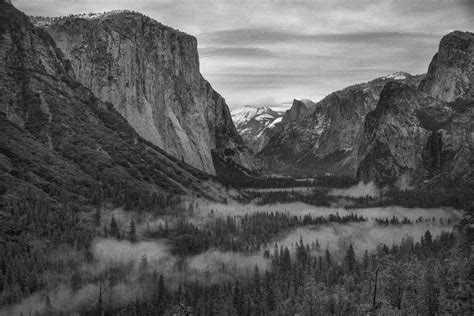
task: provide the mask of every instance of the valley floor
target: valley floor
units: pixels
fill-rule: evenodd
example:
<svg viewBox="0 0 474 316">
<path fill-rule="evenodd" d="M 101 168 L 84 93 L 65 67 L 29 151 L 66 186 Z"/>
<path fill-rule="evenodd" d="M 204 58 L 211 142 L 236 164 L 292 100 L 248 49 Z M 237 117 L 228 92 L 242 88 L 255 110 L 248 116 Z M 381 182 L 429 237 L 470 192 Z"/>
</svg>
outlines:
<svg viewBox="0 0 474 316">
<path fill-rule="evenodd" d="M 394 314 L 460 313 L 472 310 L 472 281 L 469 277 L 472 266 L 472 236 L 462 212 L 451 207 L 411 208 L 398 206 L 360 207 L 317 206 L 299 202 L 262 204 L 259 198 L 245 203 L 234 201 L 223 203 L 188 198 L 159 212 L 139 212 L 105 207 L 90 215 L 95 218 L 96 231 L 89 248 L 84 251 L 64 244 L 44 254 L 48 266 L 41 271 L 43 286 L 19 302 L 3 297 L 2 315 L 19 315 L 33 312 L 42 315 L 73 312 L 92 315 L 102 311 L 108 314 L 177 314 L 184 313 L 230 315 L 295 314 Z M 352 190 L 328 189 L 329 193 L 341 199 L 354 198 Z M 256 190 L 262 193 L 295 192 L 295 188 Z M 299 187 L 296 191 L 304 194 L 313 188 Z"/>
</svg>

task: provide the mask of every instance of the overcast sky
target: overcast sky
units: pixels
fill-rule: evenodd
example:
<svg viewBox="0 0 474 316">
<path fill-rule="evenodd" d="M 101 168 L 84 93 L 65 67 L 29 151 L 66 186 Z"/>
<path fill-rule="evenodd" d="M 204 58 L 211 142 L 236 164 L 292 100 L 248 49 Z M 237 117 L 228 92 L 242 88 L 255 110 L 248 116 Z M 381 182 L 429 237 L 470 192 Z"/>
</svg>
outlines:
<svg viewBox="0 0 474 316">
<path fill-rule="evenodd" d="M 329 93 L 355 83 L 362 82 L 397 71 L 406 71 L 414 74 L 426 72 L 429 62 L 436 51 L 441 37 L 453 30 L 474 31 L 474 0 L 451 1 L 447 0 L 403 0 L 381 1 L 351 0 L 305 1 L 286 1 L 190 0 L 186 1 L 172 0 L 167 1 L 149 0 L 12 0 L 14 5 L 28 14 L 51 16 L 125 9 L 139 11 L 167 25 L 196 36 L 198 41 L 202 74 L 225 99 L 231 108 L 247 104 L 274 104 L 289 103 L 293 98 L 319 100 Z"/>
</svg>

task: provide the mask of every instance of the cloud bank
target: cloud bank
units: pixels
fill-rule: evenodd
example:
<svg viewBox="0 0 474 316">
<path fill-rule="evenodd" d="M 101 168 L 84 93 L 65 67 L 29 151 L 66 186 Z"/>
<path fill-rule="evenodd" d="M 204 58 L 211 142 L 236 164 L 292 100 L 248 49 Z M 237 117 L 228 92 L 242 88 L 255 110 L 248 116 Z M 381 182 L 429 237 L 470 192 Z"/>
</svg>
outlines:
<svg viewBox="0 0 474 316">
<path fill-rule="evenodd" d="M 14 5 L 28 14 L 54 16 L 88 12 L 101 12 L 117 9 L 127 9 L 139 11 L 163 23 L 196 36 L 198 40 L 202 73 L 226 99 L 232 108 L 245 104 L 259 104 L 263 100 L 270 100 L 276 104 L 286 103 L 295 98 L 318 100 L 331 92 L 359 82 L 364 82 L 397 71 L 416 73 L 425 72 L 442 36 L 454 30 L 474 30 L 474 6 L 471 0 L 445 0 L 357 1 L 331 0 L 301 1 L 267 0 L 257 1 L 221 1 L 203 0 L 197 1 L 175 0 L 106 0 L 100 1 L 78 0 L 13 0 Z"/>
</svg>

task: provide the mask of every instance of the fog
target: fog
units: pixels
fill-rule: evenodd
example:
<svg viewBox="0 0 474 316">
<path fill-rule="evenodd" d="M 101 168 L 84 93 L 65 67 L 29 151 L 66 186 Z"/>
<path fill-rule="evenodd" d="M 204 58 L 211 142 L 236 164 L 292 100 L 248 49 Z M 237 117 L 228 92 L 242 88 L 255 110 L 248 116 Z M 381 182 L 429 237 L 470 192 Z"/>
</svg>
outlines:
<svg viewBox="0 0 474 316">
<path fill-rule="evenodd" d="M 370 197 L 378 197 L 381 191 L 373 182 L 366 183 L 360 182 L 358 184 L 348 188 L 342 189 L 333 189 L 330 191 L 330 195 L 337 196 L 356 198 L 369 196 Z"/>
<path fill-rule="evenodd" d="M 228 204 L 198 201 L 194 210 L 193 217 L 196 222 L 215 219 L 215 217 L 240 216 L 257 212 L 276 212 L 299 216 L 303 216 L 308 214 L 314 217 L 319 216 L 327 216 L 338 213 L 341 216 L 353 213 L 360 215 L 368 219 L 397 217 L 401 220 L 404 217 L 414 221 L 420 217 L 427 219 L 433 218 L 431 217 L 456 220 L 462 216 L 461 212 L 450 207 L 434 208 L 411 208 L 396 206 L 375 207 L 371 208 L 346 209 L 342 207 L 322 207 L 309 205 L 301 202 L 287 203 L 280 203 L 261 205 L 251 203 L 245 205 L 235 202 L 231 202 Z"/>
<path fill-rule="evenodd" d="M 103 303 L 112 305 L 124 304 L 147 294 L 146 282 L 139 278 L 144 269 L 149 273 L 155 271 L 164 275 L 168 287 L 177 287 L 181 282 L 199 280 L 210 284 L 252 275 L 256 265 L 261 272 L 270 268 L 270 261 L 264 258 L 262 252 L 249 255 L 232 252 L 223 252 L 213 249 L 185 259 L 172 255 L 167 239 L 145 239 L 142 233 L 147 229 L 166 222 L 171 224 L 177 219 L 169 216 L 159 217 L 146 213 L 140 214 L 117 209 L 102 213 L 101 226 L 108 226 L 113 215 L 123 233 L 127 230 L 132 220 L 136 221 L 138 242 L 108 238 L 96 238 L 91 245 L 92 260 L 81 265 L 79 270 L 83 276 L 82 288 L 73 291 L 70 287 L 70 275 L 58 276 L 59 284 L 53 288 L 34 294 L 17 305 L 0 310 L 0 315 L 18 315 L 44 311 L 47 295 L 50 299 L 53 310 L 67 312 L 91 308 L 96 304 L 100 289 L 104 296 Z M 354 209 L 348 210 L 336 207 L 317 207 L 298 202 L 294 203 L 261 205 L 230 202 L 226 204 L 198 199 L 185 205 L 189 212 L 186 216 L 192 222 L 202 224 L 213 220 L 217 217 L 234 216 L 249 214 L 256 212 L 278 212 L 300 216 L 308 214 L 312 216 L 326 216 L 337 213 L 341 216 L 351 213 L 362 215 L 368 221 L 341 225 L 334 223 L 310 227 L 301 227 L 273 240 L 269 245 L 276 243 L 294 250 L 294 246 L 302 238 L 305 243 L 310 244 L 317 240 L 320 245 L 320 251 L 330 250 L 335 258 L 341 258 L 349 245 L 353 245 L 356 255 L 360 257 L 365 250 L 374 251 L 381 242 L 387 245 L 398 244 L 409 235 L 416 243 L 428 229 L 434 237 L 445 231 L 450 231 L 452 226 L 461 216 L 460 212 L 451 208 L 435 208 L 429 209 L 400 207 L 396 206 Z M 338 191 L 338 195 L 366 194 L 376 190 L 375 185 L 358 185 L 350 189 Z M 127 276 L 117 284 L 112 284 L 107 281 L 100 282 L 97 280 L 106 280 L 111 267 L 119 267 Z M 394 216 L 401 220 L 405 217 L 414 223 L 410 225 L 380 225 L 375 222 L 376 218 L 390 219 Z M 73 258 L 78 255 L 73 251 L 70 255 L 67 250 L 60 250 L 60 254 Z M 142 264 L 145 259 L 146 267 Z"/>
<path fill-rule="evenodd" d="M 176 259 L 169 253 L 169 248 L 163 240 L 151 241 L 144 241 L 133 243 L 126 240 L 106 239 L 101 238 L 94 241 L 92 248 L 92 253 L 96 261 L 96 265 L 103 267 L 120 264 L 133 264 L 136 268 L 144 256 L 145 256 L 149 264 L 161 268 L 158 270 L 168 271 L 172 269 L 176 261 Z"/>
<path fill-rule="evenodd" d="M 46 297 L 49 297 L 53 312 L 69 312 L 89 309 L 97 304 L 100 291 L 102 291 L 104 305 L 122 305 L 149 294 L 146 282 L 139 279 L 141 273 L 146 272 L 150 273 L 154 271 L 163 274 L 168 287 L 176 287 L 183 282 L 191 282 L 199 280 L 210 284 L 234 279 L 238 277 L 251 275 L 257 265 L 261 272 L 270 267 L 270 262 L 260 254 L 248 255 L 232 252 L 222 252 L 215 249 L 211 249 L 198 255 L 189 257 L 183 261 L 178 257 L 171 254 L 165 240 L 143 241 L 133 243 L 126 240 L 119 240 L 108 238 L 96 238 L 91 248 L 93 259 L 92 263 L 84 263 L 80 269 L 82 277 L 96 280 L 96 282 L 87 284 L 77 291 L 73 291 L 68 283 L 63 282 L 53 289 L 34 294 L 24 300 L 19 304 L 0 310 L 0 315 L 13 315 L 28 314 L 38 312 L 42 313 L 46 311 Z M 115 285 L 110 284 L 107 280 L 108 268 L 121 267 L 126 274 L 126 281 Z M 141 264 L 146 259 L 146 268 Z M 104 281 L 99 284 L 99 279 Z"/>
<path fill-rule="evenodd" d="M 112 218 L 113 217 L 117 223 L 118 227 L 123 231 L 127 231 L 132 220 L 134 220 L 136 227 L 136 231 L 140 234 L 147 230 L 157 227 L 161 224 L 162 226 L 171 216 L 156 216 L 150 213 L 144 212 L 125 211 L 123 208 L 117 208 L 111 211 L 102 211 L 101 225 L 109 226 Z"/>
<path fill-rule="evenodd" d="M 310 244 L 317 240 L 321 248 L 322 253 L 326 248 L 330 250 L 334 256 L 341 257 L 351 244 L 357 256 L 362 256 L 365 250 L 372 251 L 376 250 L 378 245 L 384 244 L 390 247 L 395 244 L 400 244 L 403 238 L 410 237 L 417 243 L 428 229 L 433 237 L 440 235 L 444 231 L 448 232 L 452 230 L 450 225 L 441 225 L 436 222 L 426 222 L 408 225 L 389 225 L 387 226 L 379 225 L 373 222 L 363 222 L 342 225 L 334 223 L 310 228 L 299 228 L 293 231 L 284 238 L 277 242 L 280 245 L 292 248 L 302 239 L 304 243 Z"/>
<path fill-rule="evenodd" d="M 110 239 L 97 239 L 92 248 L 92 252 L 97 265 L 102 267 L 120 264 L 132 264 L 136 270 L 144 257 L 147 261 L 149 269 L 159 272 L 165 273 L 169 276 L 174 273 L 182 273 L 177 266 L 179 258 L 172 255 L 164 240 L 152 241 L 145 241 L 133 243 L 125 240 L 120 240 Z M 203 253 L 189 257 L 186 261 L 184 273 L 193 273 L 193 278 L 207 272 L 217 274 L 221 272 L 230 273 L 241 273 L 245 272 L 249 269 L 254 269 L 255 265 L 264 271 L 268 266 L 268 262 L 259 255 L 246 255 L 234 252 L 222 252 L 215 249 L 211 249 Z"/>
<path fill-rule="evenodd" d="M 231 280 L 231 277 L 237 275 L 252 275 L 256 265 L 261 272 L 270 268 L 270 261 L 266 259 L 260 254 L 248 255 L 232 252 L 222 252 L 215 250 L 210 250 L 193 257 L 189 261 L 189 266 L 191 270 L 204 271 L 209 271 L 210 273 L 211 282 L 226 280 Z"/>
</svg>

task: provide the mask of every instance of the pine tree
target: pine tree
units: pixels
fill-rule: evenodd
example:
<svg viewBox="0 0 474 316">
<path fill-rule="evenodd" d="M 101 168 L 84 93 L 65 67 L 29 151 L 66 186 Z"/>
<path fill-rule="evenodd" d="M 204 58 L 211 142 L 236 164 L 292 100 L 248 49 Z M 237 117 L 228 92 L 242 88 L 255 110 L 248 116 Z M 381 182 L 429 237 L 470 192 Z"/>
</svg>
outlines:
<svg viewBox="0 0 474 316">
<path fill-rule="evenodd" d="M 439 292 L 436 286 L 434 274 L 433 269 L 433 264 L 431 261 L 427 266 L 425 272 L 423 283 L 423 291 L 422 296 L 423 294 L 424 312 L 428 315 L 436 315 L 438 311 L 438 296 Z"/>
<path fill-rule="evenodd" d="M 355 253 L 352 245 L 350 245 L 347 251 L 344 259 L 347 271 L 352 274 L 355 270 L 356 264 Z"/>
<path fill-rule="evenodd" d="M 99 205 L 96 209 L 96 211 L 94 215 L 94 221 L 96 226 L 99 226 L 101 222 L 101 209 Z"/>
<path fill-rule="evenodd" d="M 110 224 L 110 227 L 109 232 L 111 236 L 116 238 L 120 238 L 120 234 L 117 223 L 114 217 L 115 216 L 112 216 Z"/>
<path fill-rule="evenodd" d="M 365 275 L 368 271 L 369 267 L 369 255 L 367 250 L 365 250 L 364 252 L 363 263 L 364 273 Z"/>
<path fill-rule="evenodd" d="M 128 235 L 130 241 L 132 242 L 136 242 L 137 240 L 136 233 L 136 229 L 135 224 L 133 218 L 132 221 L 130 223 Z"/>
<path fill-rule="evenodd" d="M 330 268 L 329 267 L 331 266 L 332 262 L 331 255 L 328 249 L 329 248 L 326 248 L 325 255 L 326 263 L 326 267 Z"/>
</svg>

